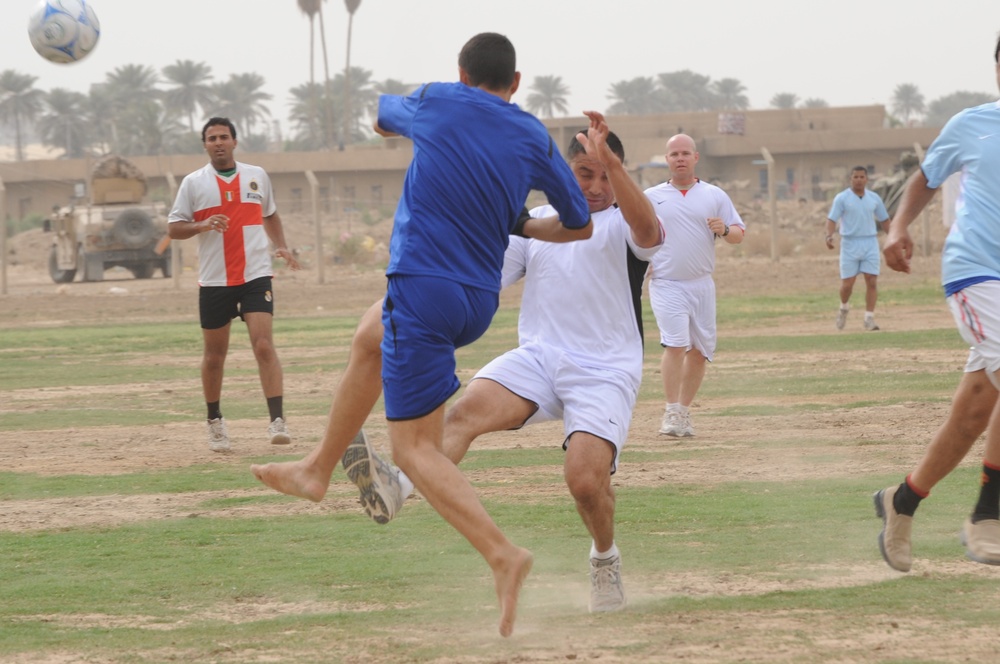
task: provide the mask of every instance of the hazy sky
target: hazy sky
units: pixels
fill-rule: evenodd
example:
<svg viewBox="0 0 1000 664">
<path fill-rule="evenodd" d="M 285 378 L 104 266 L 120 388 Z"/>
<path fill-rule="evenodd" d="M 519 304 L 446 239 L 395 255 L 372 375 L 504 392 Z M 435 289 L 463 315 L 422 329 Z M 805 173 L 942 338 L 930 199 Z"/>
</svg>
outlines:
<svg viewBox="0 0 1000 664">
<path fill-rule="evenodd" d="M 823 98 L 832 106 L 890 104 L 893 91 L 899 83 L 914 83 L 929 101 L 958 90 L 996 93 L 992 53 L 1000 25 L 1000 0 L 957 0 L 947 3 L 924 0 L 872 0 L 868 2 L 821 0 L 720 0 L 683 3 L 667 0 L 363 0 L 354 18 L 352 64 L 371 70 L 373 80 L 398 79 L 408 83 L 457 79 L 457 53 L 467 38 L 480 31 L 506 33 L 515 45 L 525 85 L 513 100 L 523 104 L 534 75 L 560 75 L 570 90 L 570 112 L 609 107 L 608 86 L 616 81 L 686 69 L 717 79 L 733 77 L 745 84 L 752 109 L 767 108 L 774 93 L 793 92 L 801 99 Z M 117 66 L 134 62 L 159 68 L 183 58 L 209 63 L 217 79 L 252 70 L 265 76 L 272 97 L 271 112 L 285 125 L 290 88 L 309 80 L 308 20 L 293 0 L 92 0 L 103 27 L 99 48 L 85 61 L 72 65 L 52 65 L 33 52 L 26 34 L 27 19 L 38 0 L 1 0 L 5 11 L 0 24 L 0 67 L 38 76 L 37 88 L 63 87 L 84 92 Z M 341 0 L 327 0 L 324 10 L 331 73 L 345 65 L 347 13 Z M 322 81 L 321 59 L 317 58 L 317 78 Z"/>
</svg>

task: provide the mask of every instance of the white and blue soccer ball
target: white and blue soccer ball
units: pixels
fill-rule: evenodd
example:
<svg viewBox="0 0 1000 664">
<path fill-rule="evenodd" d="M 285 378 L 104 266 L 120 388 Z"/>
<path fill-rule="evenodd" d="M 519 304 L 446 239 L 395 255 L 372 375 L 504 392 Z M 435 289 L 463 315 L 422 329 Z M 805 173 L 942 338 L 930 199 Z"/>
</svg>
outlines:
<svg viewBox="0 0 1000 664">
<path fill-rule="evenodd" d="M 30 18 L 28 31 L 31 44 L 38 53 L 50 61 L 62 64 L 76 62 L 86 57 L 96 47 L 100 34 L 100 23 L 88 0 L 42 0 Z"/>
</svg>

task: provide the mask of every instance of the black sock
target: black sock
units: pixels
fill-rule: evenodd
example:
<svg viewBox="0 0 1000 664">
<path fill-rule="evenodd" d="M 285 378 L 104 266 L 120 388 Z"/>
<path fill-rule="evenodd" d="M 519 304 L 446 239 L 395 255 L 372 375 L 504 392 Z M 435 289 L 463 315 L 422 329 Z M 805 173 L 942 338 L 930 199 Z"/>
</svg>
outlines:
<svg viewBox="0 0 1000 664">
<path fill-rule="evenodd" d="M 921 496 L 914 491 L 905 480 L 899 487 L 893 498 L 893 506 L 898 515 L 913 516 L 921 500 L 926 496 Z"/>
<path fill-rule="evenodd" d="M 283 417 L 283 397 L 279 395 L 274 397 L 267 398 L 267 404 L 271 421 L 273 421 L 279 417 Z"/>
<path fill-rule="evenodd" d="M 207 416 L 209 420 L 217 419 L 222 417 L 220 406 L 220 401 L 213 402 L 207 402 Z"/>
<path fill-rule="evenodd" d="M 982 470 L 980 495 L 972 516 L 972 522 L 975 523 L 987 519 L 1000 519 L 1000 469 L 991 467 L 984 463 Z"/>
</svg>

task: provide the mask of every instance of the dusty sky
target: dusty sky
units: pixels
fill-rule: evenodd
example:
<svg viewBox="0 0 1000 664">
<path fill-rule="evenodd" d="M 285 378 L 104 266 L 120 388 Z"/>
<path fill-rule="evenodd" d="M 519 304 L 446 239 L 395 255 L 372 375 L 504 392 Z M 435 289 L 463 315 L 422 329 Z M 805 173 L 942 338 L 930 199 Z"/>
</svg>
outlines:
<svg viewBox="0 0 1000 664">
<path fill-rule="evenodd" d="M 457 53 L 466 39 L 479 31 L 497 31 L 509 36 L 518 50 L 518 65 L 528 86 L 535 75 L 559 75 L 570 89 L 569 112 L 608 108 L 607 90 L 612 82 L 686 69 L 717 79 L 733 77 L 745 84 L 752 108 L 767 108 L 774 93 L 792 92 L 801 99 L 823 98 L 832 106 L 890 104 L 894 88 L 901 83 L 914 83 L 929 101 L 958 90 L 996 93 L 992 53 L 1000 26 L 1000 0 L 954 0 L 950 4 L 925 0 L 872 0 L 868 2 L 821 0 L 721 0 L 683 3 L 661 0 L 364 0 L 354 18 L 352 64 L 371 70 L 373 81 L 394 78 L 409 83 L 457 79 Z M 0 25 L 0 67 L 38 76 L 37 88 L 63 87 L 84 92 L 117 66 L 134 62 L 159 68 L 183 58 L 210 63 L 217 79 L 253 70 L 266 77 L 273 117 L 285 123 L 290 88 L 309 80 L 308 21 L 294 0 L 92 0 L 102 24 L 101 44 L 87 60 L 73 65 L 53 65 L 34 53 L 26 36 L 27 19 L 38 0 L 1 0 L 5 10 Z M 344 68 L 348 14 L 341 0 L 326 0 L 324 11 L 331 72 Z M 523 103 L 527 96 L 526 86 L 513 101 Z M 322 77 L 321 59 L 317 58 L 317 77 Z"/>
</svg>

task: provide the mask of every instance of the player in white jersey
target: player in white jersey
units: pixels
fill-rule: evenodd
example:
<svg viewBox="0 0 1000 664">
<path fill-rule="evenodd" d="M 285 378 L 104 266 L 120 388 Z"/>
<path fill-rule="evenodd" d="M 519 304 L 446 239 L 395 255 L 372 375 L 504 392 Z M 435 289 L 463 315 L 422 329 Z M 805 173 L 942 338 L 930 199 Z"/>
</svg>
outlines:
<svg viewBox="0 0 1000 664">
<path fill-rule="evenodd" d="M 833 202 L 825 224 L 825 241 L 828 249 L 834 249 L 834 232 L 839 229 L 841 240 L 840 263 L 840 306 L 835 324 L 837 329 L 844 329 L 854 284 L 859 274 L 863 274 L 866 286 L 863 329 L 876 332 L 879 328 L 874 319 L 874 311 L 877 300 L 877 278 L 880 273 L 880 260 L 877 236 L 878 224 L 882 224 L 883 230 L 888 230 L 890 222 L 888 213 L 880 196 L 867 188 L 868 172 L 864 166 L 856 166 L 852 169 L 851 186 L 838 193 Z"/>
<path fill-rule="evenodd" d="M 715 241 L 721 237 L 727 244 L 739 244 L 743 239 L 746 227 L 727 194 L 720 188 L 700 180 L 694 175 L 699 156 L 692 137 L 680 133 L 668 139 L 666 159 L 671 175 L 669 181 L 645 190 L 665 226 L 669 240 L 651 260 L 650 301 L 660 332 L 660 342 L 664 349 L 660 367 L 666 402 L 659 433 L 679 437 L 694 436 L 689 409 L 704 378 L 707 362 L 712 361 L 716 345 L 716 309 L 715 286 L 712 276 L 715 265 Z"/>
<path fill-rule="evenodd" d="M 443 450 L 457 464 L 478 435 L 556 419 L 564 420 L 565 477 L 582 519 L 591 535 L 591 611 L 612 611 L 625 607 L 620 555 L 614 541 L 614 495 L 610 481 L 626 438 L 642 374 L 641 284 L 648 260 L 663 242 L 663 229 L 647 199 L 623 167 L 624 150 L 599 113 L 590 113 L 591 128 L 570 144 L 569 163 L 587 199 L 593 222 L 593 237 L 583 242 L 552 244 L 560 238 L 549 233 L 529 233 L 545 240 L 512 236 L 504 259 L 503 286 L 526 278 L 519 324 L 519 347 L 494 360 L 475 375 L 463 395 L 447 413 Z M 362 431 L 344 454 L 343 463 L 350 478 L 362 487 L 362 504 L 375 520 L 384 524 L 396 514 L 414 487 L 407 477 L 376 455 Z M 361 366 L 372 372 L 380 333 L 373 307 L 358 328 L 349 365 L 353 387 L 349 394 L 339 389 L 332 409 L 359 430 L 363 396 L 373 405 L 378 393 L 362 375 Z M 278 491 L 320 501 L 332 474 L 328 455 L 318 449 L 301 462 L 253 467 L 256 477 Z M 531 220 L 521 220 L 526 233 L 531 224 L 553 219 L 549 206 L 533 209 Z M 342 406 L 348 402 L 357 406 L 350 411 Z"/>
<path fill-rule="evenodd" d="M 920 169 L 909 179 L 883 250 L 888 266 L 895 270 L 909 273 L 914 244 L 907 230 L 949 175 L 961 172 L 961 196 L 956 205 L 956 219 L 946 239 L 942 254 L 942 284 L 958 330 L 971 347 L 962 378 L 953 399 L 948 418 L 936 433 L 920 462 L 902 483 L 874 493 L 875 512 L 884 522 L 878 540 L 883 559 L 894 569 L 905 572 L 912 568 L 911 537 L 913 516 L 921 500 L 962 461 L 982 433 L 987 430 L 978 501 L 963 525 L 961 539 L 971 560 L 1000 566 L 1000 404 L 997 397 L 1000 386 L 1000 185 L 1000 101 L 967 109 L 952 117 L 929 148 Z M 1000 87 L 1000 38 L 994 52 L 997 83 Z"/>
<path fill-rule="evenodd" d="M 179 240 L 199 236 L 199 310 L 204 343 L 201 375 L 207 410 L 209 445 L 212 451 L 225 452 L 231 449 L 226 426 L 220 407 L 224 363 L 228 351 L 232 318 L 238 316 L 246 322 L 270 415 L 268 435 L 272 444 L 287 444 L 291 441 L 284 418 L 282 369 L 274 347 L 272 329 L 273 303 L 271 255 L 269 241 L 276 247 L 275 254 L 284 259 L 291 269 L 299 269 L 299 264 L 286 245 L 282 223 L 274 201 L 270 181 L 264 169 L 235 161 L 234 154 L 237 143 L 235 126 L 227 118 L 211 118 L 202 129 L 203 144 L 210 159 L 210 164 L 184 178 L 168 218 L 170 238 Z"/>
</svg>

